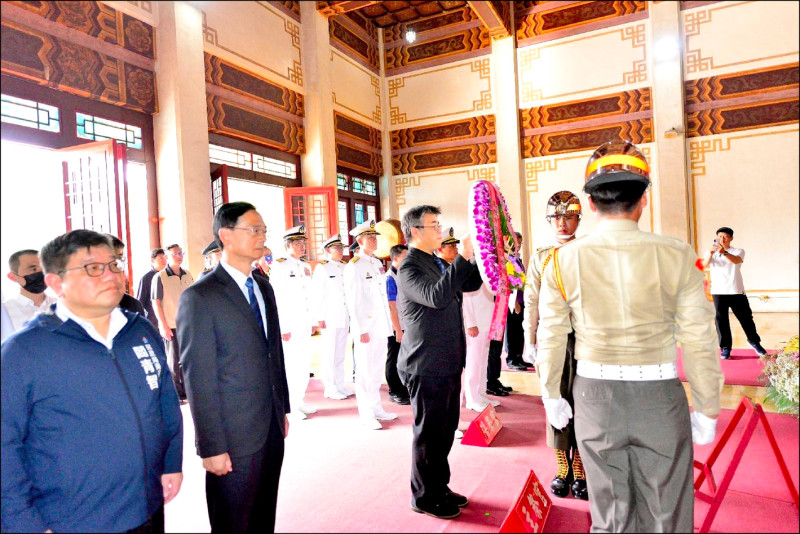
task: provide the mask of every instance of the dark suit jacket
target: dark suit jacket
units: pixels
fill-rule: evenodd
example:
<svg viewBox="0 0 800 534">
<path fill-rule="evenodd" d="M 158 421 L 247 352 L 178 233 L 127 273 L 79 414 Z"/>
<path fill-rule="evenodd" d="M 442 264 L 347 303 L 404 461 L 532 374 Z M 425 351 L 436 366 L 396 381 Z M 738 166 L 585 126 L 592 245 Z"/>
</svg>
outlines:
<svg viewBox="0 0 800 534">
<path fill-rule="evenodd" d="M 268 282 L 260 277 L 254 277 L 265 300 L 269 341 L 265 339 L 244 294 L 230 275 L 220 265 L 186 289 L 181 295 L 176 319 L 184 381 L 195 427 L 197 452 L 203 458 L 228 452 L 232 456 L 244 456 L 259 451 L 265 444 L 272 417 L 276 417 L 278 425 L 283 430 L 285 414 L 289 412 L 288 392 L 277 308 L 273 290 Z"/>
<path fill-rule="evenodd" d="M 398 271 L 397 280 L 398 291 L 397 302 L 405 327 L 398 362 L 398 371 L 425 376 L 447 376 L 460 374 L 465 364 L 466 346 L 461 307 L 459 297 L 460 291 L 476 291 L 482 283 L 477 266 L 458 255 L 443 276 L 433 256 L 415 248 L 410 248 Z"/>
</svg>

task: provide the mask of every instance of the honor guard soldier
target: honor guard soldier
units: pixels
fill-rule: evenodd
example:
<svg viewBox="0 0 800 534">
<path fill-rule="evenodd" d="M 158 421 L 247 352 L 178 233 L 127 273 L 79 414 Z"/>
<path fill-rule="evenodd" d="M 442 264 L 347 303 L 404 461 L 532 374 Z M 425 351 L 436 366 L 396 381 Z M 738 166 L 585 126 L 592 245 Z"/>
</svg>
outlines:
<svg viewBox="0 0 800 534">
<path fill-rule="evenodd" d="M 598 225 L 592 234 L 557 248 L 542 274 L 539 305 L 537 364 L 547 420 L 557 429 L 564 428 L 574 413 L 561 392 L 568 337 L 574 329 L 577 366 L 573 389 L 576 438 L 586 472 L 593 532 L 690 532 L 693 528 L 693 442 L 706 445 L 714 440 L 724 378 L 715 352 L 714 311 L 704 293 L 702 273 L 695 266 L 697 255 L 684 241 L 639 230 L 638 222 L 648 202 L 649 166 L 642 152 L 628 141 L 613 141 L 600 146 L 591 156 L 586 169 L 584 190 L 589 196 L 589 208 L 598 215 Z M 687 396 L 676 371 L 677 343 L 681 344 L 683 364 L 691 390 L 693 413 L 689 411 Z"/>
<path fill-rule="evenodd" d="M 538 248 L 532 258 L 527 273 L 527 281 L 524 292 L 525 301 L 523 327 L 528 348 L 526 355 L 531 363 L 535 363 L 536 349 L 536 333 L 539 322 L 538 304 L 542 273 L 550 262 L 556 248 L 573 240 L 581 218 L 581 204 L 579 198 L 569 191 L 560 191 L 551 196 L 546 206 L 546 219 L 554 233 L 556 244 L 548 247 Z M 588 500 L 585 476 L 575 437 L 573 419 L 561 430 L 554 429 L 550 424 L 546 422 L 546 440 L 549 447 L 555 450 L 557 462 L 557 472 L 550 485 L 552 493 L 559 497 L 566 497 L 572 491 L 573 497 Z M 574 332 L 570 332 L 567 339 L 566 353 L 560 386 L 560 395 L 573 407 L 572 386 L 575 375 L 576 362 L 574 357 L 575 337 Z"/>
<path fill-rule="evenodd" d="M 368 220 L 351 230 L 350 235 L 355 237 L 360 247 L 360 252 L 351 259 L 344 271 L 345 291 L 351 323 L 351 331 L 355 342 L 354 353 L 356 369 L 355 391 L 359 413 L 362 422 L 368 429 L 382 429 L 380 421 L 397 419 L 397 415 L 384 410 L 381 404 L 380 391 L 384 373 L 387 342 L 392 333 L 392 328 L 386 290 L 385 272 L 382 262 L 372 255 L 377 248 L 377 233 L 374 220 Z"/>
<path fill-rule="evenodd" d="M 304 397 L 308 385 L 311 362 L 311 337 L 313 324 L 311 310 L 311 284 L 312 272 L 310 264 L 302 259 L 307 246 L 306 229 L 305 224 L 288 229 L 282 237 L 288 254 L 276 260 L 271 266 L 270 281 L 275 293 L 280 321 L 290 402 L 293 411 L 299 419 L 305 419 L 306 415 L 316 413 L 316 409 L 304 404 Z"/>
<path fill-rule="evenodd" d="M 322 381 L 324 385 L 324 396 L 336 400 L 342 400 L 353 394 L 344 387 L 344 366 L 349 320 L 346 302 L 343 273 L 347 262 L 342 260 L 344 246 L 339 233 L 324 241 L 323 246 L 328 258 L 319 262 L 316 267 L 312 279 L 312 290 L 314 318 L 321 330 L 322 349 L 321 354 Z"/>
</svg>

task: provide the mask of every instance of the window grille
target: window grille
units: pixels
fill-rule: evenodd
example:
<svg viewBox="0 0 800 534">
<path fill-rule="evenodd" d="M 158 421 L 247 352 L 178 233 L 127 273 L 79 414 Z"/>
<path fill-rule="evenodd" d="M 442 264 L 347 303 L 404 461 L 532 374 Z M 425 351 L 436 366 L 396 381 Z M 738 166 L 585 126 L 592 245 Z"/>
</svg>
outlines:
<svg viewBox="0 0 800 534">
<path fill-rule="evenodd" d="M 2 122 L 18 125 L 50 132 L 60 132 L 59 108 L 38 102 L 15 97 L 6 94 L 2 94 L 2 101 L 1 108 Z"/>
<path fill-rule="evenodd" d="M 210 162 L 224 164 L 233 167 L 259 172 L 283 178 L 294 179 L 298 178 L 296 164 L 249 152 L 212 144 L 209 147 Z"/>
<path fill-rule="evenodd" d="M 114 121 L 100 117 L 89 115 L 78 112 L 76 113 L 77 137 L 96 141 L 112 139 L 124 143 L 130 148 L 139 150 L 142 149 L 142 130 L 138 127 Z"/>
</svg>

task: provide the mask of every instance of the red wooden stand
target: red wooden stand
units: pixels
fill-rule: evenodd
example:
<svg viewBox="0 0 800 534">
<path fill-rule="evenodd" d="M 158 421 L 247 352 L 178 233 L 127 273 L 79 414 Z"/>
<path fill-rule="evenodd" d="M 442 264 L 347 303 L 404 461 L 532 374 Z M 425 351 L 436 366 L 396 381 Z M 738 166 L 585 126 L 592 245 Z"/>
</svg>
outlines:
<svg viewBox="0 0 800 534">
<path fill-rule="evenodd" d="M 543 532 L 548 517 L 552 507 L 550 498 L 533 471 L 531 470 L 530 474 L 522 491 L 512 507 L 500 528 L 499 533 L 520 533 L 525 532 L 530 533 Z"/>
<path fill-rule="evenodd" d="M 493 407 L 490 403 L 470 424 L 462 439 L 462 444 L 475 446 L 488 447 L 503 426 Z"/>
<path fill-rule="evenodd" d="M 758 404 L 753 405 L 748 398 L 743 397 L 733 417 L 726 428 L 720 440 L 705 463 L 694 461 L 694 467 L 700 470 L 700 474 L 694 482 L 695 497 L 711 505 L 699 530 L 700 534 L 708 532 L 749 442 L 755 430 L 757 423 L 761 421 L 780 468 L 796 507 L 800 508 L 798 501 L 798 492 L 793 484 L 788 470 L 762 407 Z M 740 421 L 746 412 L 749 413 L 745 428 L 737 446 L 730 464 L 723 476 L 721 483 L 717 486 L 711 469 Z M 704 481 L 707 481 L 709 493 L 703 493 L 700 489 Z"/>
</svg>

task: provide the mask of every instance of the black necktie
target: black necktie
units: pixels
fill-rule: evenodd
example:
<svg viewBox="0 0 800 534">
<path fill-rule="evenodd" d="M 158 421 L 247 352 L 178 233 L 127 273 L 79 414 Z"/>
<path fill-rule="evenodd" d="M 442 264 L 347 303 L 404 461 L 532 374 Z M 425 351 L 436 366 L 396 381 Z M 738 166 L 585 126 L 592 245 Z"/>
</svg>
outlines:
<svg viewBox="0 0 800 534">
<path fill-rule="evenodd" d="M 249 305 L 253 313 L 260 328 L 262 333 L 266 336 L 263 320 L 258 302 L 255 295 L 254 288 L 254 282 L 252 278 L 248 277 L 245 284 L 248 290 Z"/>
</svg>

